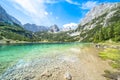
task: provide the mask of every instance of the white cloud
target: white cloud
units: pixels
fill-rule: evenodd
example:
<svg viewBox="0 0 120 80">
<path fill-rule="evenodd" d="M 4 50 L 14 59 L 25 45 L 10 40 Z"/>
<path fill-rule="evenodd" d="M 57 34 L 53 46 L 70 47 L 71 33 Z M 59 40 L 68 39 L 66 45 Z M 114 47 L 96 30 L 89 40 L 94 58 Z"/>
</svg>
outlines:
<svg viewBox="0 0 120 80">
<path fill-rule="evenodd" d="M 45 15 L 48 15 L 48 12 L 44 12 Z"/>
<path fill-rule="evenodd" d="M 71 4 L 77 5 L 81 5 L 77 2 L 75 2 L 71 0 L 67 0 L 65 1 Z"/>
<path fill-rule="evenodd" d="M 62 0 L 44 0 L 45 3 L 54 4 L 55 3 L 57 3 Z"/>
<path fill-rule="evenodd" d="M 50 20 L 52 16 L 53 15 L 49 15 L 51 14 L 46 10 L 46 6 L 45 3 L 52 4 L 56 3 L 57 2 L 59 1 L 55 0 L 10 0 L 12 1 L 15 8 L 20 10 L 21 11 L 25 14 L 29 16 L 30 17 L 32 22 L 36 24 L 49 25 L 52 23 L 52 20 Z"/>
<path fill-rule="evenodd" d="M 90 9 L 94 7 L 98 4 L 96 1 L 89 1 L 85 3 L 82 3 L 82 7 L 80 8 L 85 9 Z"/>
<path fill-rule="evenodd" d="M 64 32 L 65 31 L 72 30 L 76 29 L 78 26 L 78 24 L 76 23 L 67 23 L 69 24 L 64 24 L 63 27 Z"/>
<path fill-rule="evenodd" d="M 59 19 L 59 17 L 54 17 L 57 19 Z"/>
</svg>

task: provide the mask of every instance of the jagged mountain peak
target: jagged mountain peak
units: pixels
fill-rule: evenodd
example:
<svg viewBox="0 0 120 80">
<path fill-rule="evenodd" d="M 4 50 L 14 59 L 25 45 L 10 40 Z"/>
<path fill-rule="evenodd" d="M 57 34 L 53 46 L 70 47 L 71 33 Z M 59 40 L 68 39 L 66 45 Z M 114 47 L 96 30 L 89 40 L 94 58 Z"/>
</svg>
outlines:
<svg viewBox="0 0 120 80">
<path fill-rule="evenodd" d="M 50 26 L 50 31 L 52 32 L 56 32 L 60 31 L 59 27 L 55 24 Z"/>
<path fill-rule="evenodd" d="M 48 31 L 48 27 L 46 26 L 41 26 L 34 24 L 27 23 L 22 26 L 27 30 L 34 32 L 37 32 Z"/>
<path fill-rule="evenodd" d="M 118 7 L 120 3 L 103 3 L 101 4 L 96 6 L 92 9 L 86 14 L 85 18 L 82 19 L 80 24 L 83 25 L 84 25 L 94 19 L 106 13 L 107 11 L 108 13 L 112 11 L 110 10 L 114 10 L 113 9 Z"/>
</svg>

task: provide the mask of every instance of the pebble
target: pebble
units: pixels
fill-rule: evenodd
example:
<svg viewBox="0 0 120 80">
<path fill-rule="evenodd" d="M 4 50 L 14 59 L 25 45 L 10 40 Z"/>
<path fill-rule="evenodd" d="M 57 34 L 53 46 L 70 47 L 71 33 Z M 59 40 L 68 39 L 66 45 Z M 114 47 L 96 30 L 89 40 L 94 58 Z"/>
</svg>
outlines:
<svg viewBox="0 0 120 80">
<path fill-rule="evenodd" d="M 52 76 L 52 74 L 46 69 L 41 75 L 41 77 L 45 76 L 48 77 Z"/>
<path fill-rule="evenodd" d="M 67 71 L 64 75 L 65 80 L 72 80 L 72 77 L 70 73 L 68 72 Z"/>
</svg>

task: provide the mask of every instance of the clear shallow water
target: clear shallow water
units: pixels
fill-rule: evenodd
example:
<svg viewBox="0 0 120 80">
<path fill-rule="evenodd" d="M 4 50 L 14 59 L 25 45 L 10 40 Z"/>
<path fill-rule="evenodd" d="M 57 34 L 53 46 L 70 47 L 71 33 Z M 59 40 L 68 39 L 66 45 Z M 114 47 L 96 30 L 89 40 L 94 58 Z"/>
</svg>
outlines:
<svg viewBox="0 0 120 80">
<path fill-rule="evenodd" d="M 29 61 L 29 60 L 38 59 L 42 57 L 46 57 L 46 56 L 48 57 L 55 56 L 55 54 L 58 54 L 65 53 L 65 50 L 68 50 L 69 48 L 78 47 L 83 47 L 89 44 L 81 43 L 38 43 L 38 44 L 36 43 L 34 44 L 16 44 L 4 45 L 0 45 L 0 74 L 2 73 L 8 68 L 15 64 L 20 60 L 24 60 Z"/>
</svg>

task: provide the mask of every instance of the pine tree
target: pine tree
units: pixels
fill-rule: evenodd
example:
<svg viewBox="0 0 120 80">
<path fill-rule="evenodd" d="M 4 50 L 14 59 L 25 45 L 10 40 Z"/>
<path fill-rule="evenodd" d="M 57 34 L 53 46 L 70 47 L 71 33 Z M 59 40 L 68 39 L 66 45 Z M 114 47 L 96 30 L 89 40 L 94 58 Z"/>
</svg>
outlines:
<svg viewBox="0 0 120 80">
<path fill-rule="evenodd" d="M 104 34 L 102 28 L 99 33 L 99 41 L 103 41 L 104 39 Z"/>
</svg>

